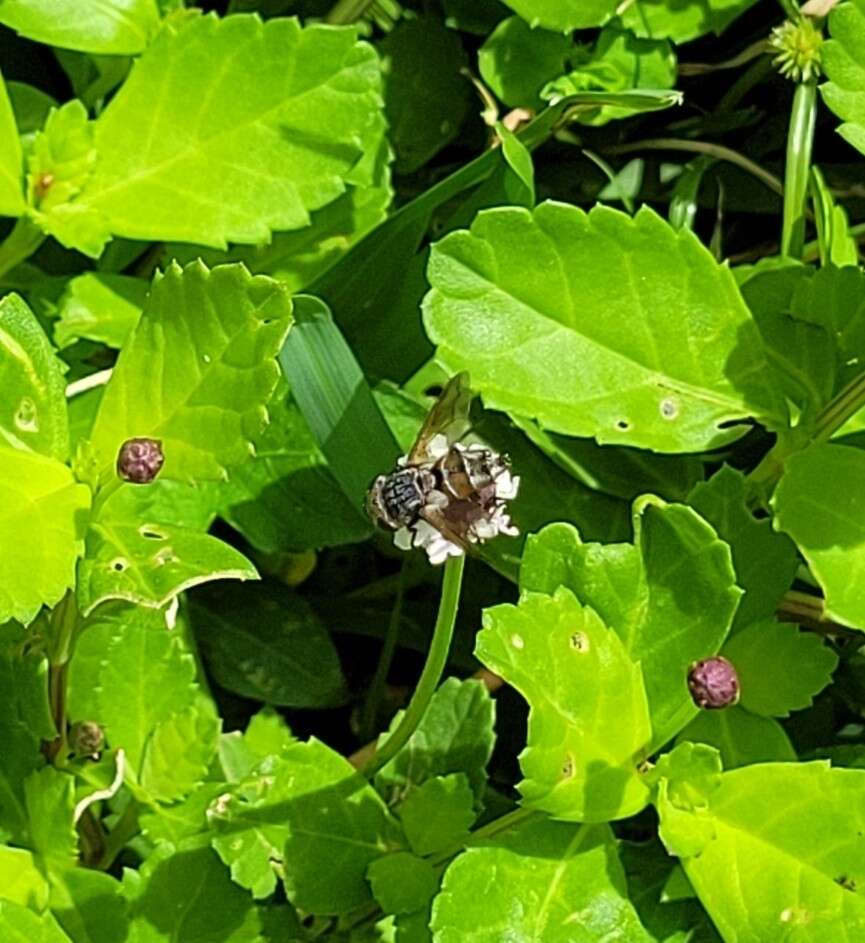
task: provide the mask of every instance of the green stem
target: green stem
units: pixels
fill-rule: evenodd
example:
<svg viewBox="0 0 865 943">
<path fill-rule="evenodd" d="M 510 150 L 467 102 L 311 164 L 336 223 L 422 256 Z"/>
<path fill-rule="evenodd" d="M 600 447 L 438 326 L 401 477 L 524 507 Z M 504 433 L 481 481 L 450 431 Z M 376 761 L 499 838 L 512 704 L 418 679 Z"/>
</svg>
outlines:
<svg viewBox="0 0 865 943">
<path fill-rule="evenodd" d="M 788 135 L 786 159 L 781 244 L 781 255 L 801 260 L 804 251 L 806 216 L 805 212 L 817 109 L 817 91 L 815 82 L 798 83 L 793 100 Z"/>
<path fill-rule="evenodd" d="M 801 20 L 802 15 L 796 2 L 796 0 L 779 0 L 779 4 L 787 18 L 793 23 L 797 23 Z"/>
<path fill-rule="evenodd" d="M 816 417 L 812 440 L 816 442 L 825 442 L 835 434 L 854 415 L 865 405 L 865 372 L 855 378 L 830 401 Z"/>
<path fill-rule="evenodd" d="M 405 557 L 400 569 L 394 602 L 384 641 L 375 672 L 364 707 L 361 725 L 362 739 L 367 740 L 371 738 L 376 728 L 376 721 L 383 691 L 397 645 L 402 614 L 407 568 Z"/>
<path fill-rule="evenodd" d="M 412 698 L 397 728 L 363 766 L 361 771 L 366 777 L 371 777 L 397 754 L 408 741 L 421 722 L 442 675 L 447 661 L 455 624 L 465 562 L 464 555 L 448 558 L 445 567 L 437 618 L 426 662 Z"/>
<path fill-rule="evenodd" d="M 131 798 L 114 826 L 105 839 L 103 851 L 96 865 L 99 870 L 108 870 L 117 856 L 133 837 L 141 831 L 138 819 L 139 805 L 137 801 Z"/>
<path fill-rule="evenodd" d="M 0 245 L 0 278 L 35 252 L 46 238 L 46 234 L 28 217 L 24 216 L 18 219 L 10 233 Z"/>
<path fill-rule="evenodd" d="M 717 109 L 717 113 L 727 113 L 733 110 L 748 93 L 774 70 L 772 60 L 769 55 L 765 55 L 754 62 L 730 87 L 720 100 Z"/>
<path fill-rule="evenodd" d="M 67 752 L 67 695 L 69 662 L 71 657 L 75 631 L 78 623 L 78 613 L 74 592 L 69 591 L 57 605 L 51 614 L 50 623 L 51 630 L 48 642 L 48 688 L 50 709 L 57 733 L 57 738 L 47 746 L 47 756 L 57 767 L 65 764 Z"/>
<path fill-rule="evenodd" d="M 372 4 L 375 0 L 339 0 L 326 16 L 325 22 L 331 25 L 347 25 L 355 22 L 362 17 L 365 12 Z"/>
</svg>

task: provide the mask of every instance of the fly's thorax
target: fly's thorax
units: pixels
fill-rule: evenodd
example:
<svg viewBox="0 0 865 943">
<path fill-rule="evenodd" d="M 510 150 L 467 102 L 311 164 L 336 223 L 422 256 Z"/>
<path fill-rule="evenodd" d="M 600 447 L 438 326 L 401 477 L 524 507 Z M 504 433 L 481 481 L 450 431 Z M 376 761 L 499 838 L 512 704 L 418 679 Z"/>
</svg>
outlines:
<svg viewBox="0 0 865 943">
<path fill-rule="evenodd" d="M 426 502 L 429 492 L 436 487 L 436 479 L 430 468 L 407 466 L 378 477 L 373 484 L 368 495 L 367 507 L 371 517 L 378 522 L 392 529 L 396 529 L 414 524 Z"/>
</svg>

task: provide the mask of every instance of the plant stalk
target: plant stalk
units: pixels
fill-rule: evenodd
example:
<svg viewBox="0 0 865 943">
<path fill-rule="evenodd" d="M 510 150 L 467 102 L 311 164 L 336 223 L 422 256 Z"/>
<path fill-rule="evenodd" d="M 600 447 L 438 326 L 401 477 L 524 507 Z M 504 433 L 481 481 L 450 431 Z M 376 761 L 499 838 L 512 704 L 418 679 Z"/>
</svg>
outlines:
<svg viewBox="0 0 865 943">
<path fill-rule="evenodd" d="M 798 260 L 803 257 L 805 244 L 806 206 L 817 109 L 817 89 L 815 81 L 798 83 L 794 94 L 789 127 L 786 156 L 781 245 L 781 254 Z"/>
<path fill-rule="evenodd" d="M 73 591 L 68 591 L 52 612 L 50 619 L 51 631 L 48 652 L 48 689 L 50 710 L 58 736 L 44 748 L 47 758 L 57 766 L 64 766 L 68 752 L 67 727 L 67 696 L 69 661 L 71 657 L 75 631 L 78 623 L 78 612 Z"/>
<path fill-rule="evenodd" d="M 363 16 L 366 11 L 372 4 L 375 0 L 339 0 L 325 17 L 325 22 L 331 25 L 348 25 L 354 23 Z"/>
<path fill-rule="evenodd" d="M 465 563 L 465 556 L 449 557 L 446 562 L 437 618 L 426 662 L 411 700 L 397 728 L 361 768 L 363 775 L 370 778 L 393 758 L 409 740 L 419 725 L 441 678 L 447 661 L 455 624 Z"/>
</svg>

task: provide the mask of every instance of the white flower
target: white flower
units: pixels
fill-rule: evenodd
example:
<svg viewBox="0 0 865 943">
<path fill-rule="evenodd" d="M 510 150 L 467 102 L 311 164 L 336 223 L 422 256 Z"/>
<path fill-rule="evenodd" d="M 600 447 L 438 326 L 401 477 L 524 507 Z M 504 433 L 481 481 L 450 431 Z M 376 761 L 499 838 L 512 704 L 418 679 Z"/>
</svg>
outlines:
<svg viewBox="0 0 865 943">
<path fill-rule="evenodd" d="M 431 564 L 436 565 L 442 563 L 450 556 L 459 556 L 463 554 L 462 548 L 449 541 L 435 528 L 424 519 L 420 519 L 414 526 L 414 546 L 425 550 Z"/>
</svg>

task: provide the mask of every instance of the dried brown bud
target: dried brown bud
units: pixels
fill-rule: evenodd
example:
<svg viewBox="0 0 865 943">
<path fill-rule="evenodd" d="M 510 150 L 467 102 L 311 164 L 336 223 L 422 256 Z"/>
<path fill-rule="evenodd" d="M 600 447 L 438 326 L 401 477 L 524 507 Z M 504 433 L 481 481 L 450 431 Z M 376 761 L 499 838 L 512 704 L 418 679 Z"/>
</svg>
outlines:
<svg viewBox="0 0 865 943">
<path fill-rule="evenodd" d="M 146 484 L 152 482 L 158 474 L 164 462 L 164 457 L 159 440 L 147 438 L 132 438 L 124 442 L 119 451 L 117 462 L 117 473 L 125 481 L 137 484 Z"/>
<path fill-rule="evenodd" d="M 102 750 L 105 742 L 103 728 L 95 722 L 80 722 L 73 725 L 70 732 L 71 736 L 71 744 L 76 755 L 96 757 Z"/>
<path fill-rule="evenodd" d="M 689 669 L 688 678 L 688 686 L 694 703 L 699 707 L 705 709 L 721 709 L 736 704 L 739 698 L 739 679 L 734 667 L 724 656 L 715 656 L 694 663 Z"/>
</svg>

